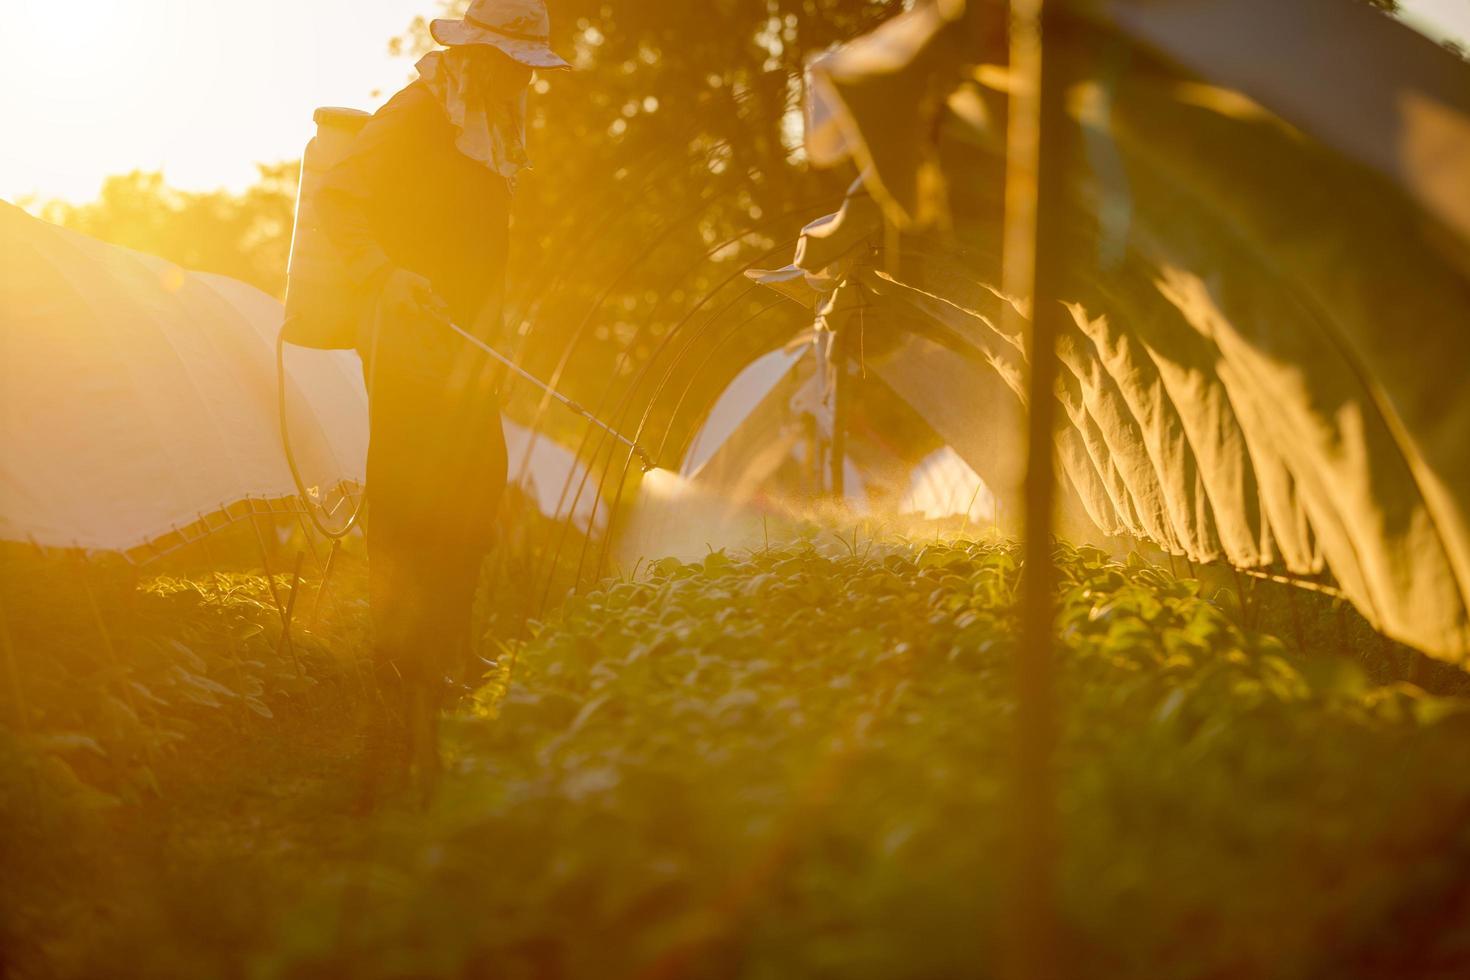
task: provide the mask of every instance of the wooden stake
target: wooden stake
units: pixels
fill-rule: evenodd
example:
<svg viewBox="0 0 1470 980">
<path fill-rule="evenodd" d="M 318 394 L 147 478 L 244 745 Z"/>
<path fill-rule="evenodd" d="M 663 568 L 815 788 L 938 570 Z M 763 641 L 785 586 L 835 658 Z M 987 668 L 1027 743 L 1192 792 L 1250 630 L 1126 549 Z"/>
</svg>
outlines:
<svg viewBox="0 0 1470 980">
<path fill-rule="evenodd" d="M 333 539 L 328 556 L 322 570 L 322 577 L 316 593 L 308 628 L 314 630 L 318 623 L 323 600 L 327 592 L 340 548 L 340 539 Z"/>
<path fill-rule="evenodd" d="M 274 580 L 273 573 L 269 560 L 266 542 L 256 519 L 256 515 L 252 513 L 248 519 L 255 534 L 261 557 L 262 565 L 269 591 L 278 614 L 284 621 L 285 613 L 283 604 Z"/>
<path fill-rule="evenodd" d="M 302 532 L 305 543 L 311 554 L 315 565 L 319 573 L 324 574 L 324 565 L 316 546 L 314 539 L 313 530 L 303 514 L 298 511 L 296 515 L 297 522 Z"/>
<path fill-rule="evenodd" d="M 293 580 L 291 590 L 282 613 L 282 626 L 277 648 L 278 657 L 284 649 L 292 657 L 298 677 L 303 677 L 304 673 L 298 656 L 291 639 L 291 622 L 300 585 L 300 574 L 305 555 L 303 551 L 298 551 L 293 572 Z"/>
<path fill-rule="evenodd" d="M 1019 609 L 1020 636 L 1015 663 L 1017 708 L 1015 723 L 1013 932 L 1008 961 L 1015 980 L 1055 980 L 1061 961 L 1054 880 L 1056 840 L 1052 770 L 1055 735 L 1053 675 L 1056 572 L 1052 552 L 1055 487 L 1056 345 L 1066 312 L 1060 301 L 1066 262 L 1065 169 L 1070 121 L 1067 117 L 1058 0 L 1011 0 L 1010 64 L 1018 82 L 1009 92 L 1002 283 L 1006 295 L 1030 299 L 1023 563 Z M 1029 325 L 1007 304 L 1008 331 L 1019 336 Z"/>
</svg>

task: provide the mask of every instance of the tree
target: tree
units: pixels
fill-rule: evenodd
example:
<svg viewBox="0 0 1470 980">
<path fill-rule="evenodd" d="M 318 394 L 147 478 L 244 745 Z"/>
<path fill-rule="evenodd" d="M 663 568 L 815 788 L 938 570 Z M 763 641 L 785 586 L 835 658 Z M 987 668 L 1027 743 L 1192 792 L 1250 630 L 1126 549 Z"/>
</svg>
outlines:
<svg viewBox="0 0 1470 980">
<path fill-rule="evenodd" d="M 801 142 L 802 71 L 808 57 L 871 29 L 904 7 L 898 0 L 706 0 L 698 3 L 654 4 L 632 0 L 550 0 L 554 46 L 576 64 L 576 71 L 543 73 L 535 82 L 528 123 L 532 168 L 519 183 L 514 215 L 506 343 L 517 346 L 532 368 L 547 376 L 569 355 L 560 383 L 591 404 L 629 394 L 631 406 L 646 405 L 666 370 L 674 371 L 651 429 L 660 432 L 686 383 L 708 391 L 723 383 L 751 351 L 787 340 L 807 314 L 748 284 L 738 273 L 747 264 L 784 265 L 800 225 L 836 207 L 853 174 L 817 172 L 805 166 Z M 394 46 L 415 53 L 431 46 L 425 21 L 419 19 Z M 458 17 L 465 0 L 444 0 L 441 14 Z M 652 371 L 629 393 L 640 369 L 651 363 Z"/>
<path fill-rule="evenodd" d="M 284 293 L 299 163 L 259 164 L 260 180 L 238 196 L 225 191 L 187 192 L 169 186 L 161 173 L 136 172 L 107 178 L 96 201 L 81 204 L 53 201 L 43 206 L 40 214 L 45 219 L 102 240 L 166 258 L 188 269 L 224 274 L 252 284 L 280 298 Z"/>
</svg>

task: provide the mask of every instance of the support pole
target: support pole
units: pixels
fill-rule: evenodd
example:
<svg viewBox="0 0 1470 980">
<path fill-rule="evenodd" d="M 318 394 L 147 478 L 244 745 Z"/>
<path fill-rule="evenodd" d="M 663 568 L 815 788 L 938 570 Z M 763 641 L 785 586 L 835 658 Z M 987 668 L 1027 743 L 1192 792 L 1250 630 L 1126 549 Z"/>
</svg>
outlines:
<svg viewBox="0 0 1470 980">
<path fill-rule="evenodd" d="M 329 552 L 322 571 L 322 576 L 315 597 L 307 629 L 314 630 L 319 621 L 324 599 L 328 591 L 340 548 L 340 539 L 332 539 Z"/>
<path fill-rule="evenodd" d="M 248 517 L 255 535 L 260 553 L 265 578 L 273 603 L 279 616 L 284 620 L 285 614 L 284 606 L 273 576 L 267 543 L 256 518 L 256 514 L 252 512 Z"/>
<path fill-rule="evenodd" d="M 1019 605 L 1020 641 L 1015 661 L 1016 697 L 1014 794 L 1015 839 L 1013 947 L 1010 951 L 1010 974 L 1019 980 L 1056 980 L 1061 970 L 1054 878 L 1057 840 L 1052 770 L 1055 733 L 1053 691 L 1055 571 L 1052 550 L 1055 491 L 1056 342 L 1064 312 L 1060 287 L 1065 265 L 1063 215 L 1066 118 L 1059 60 L 1057 0 L 1011 0 L 1010 51 L 1013 83 L 1008 112 L 1003 281 L 1008 295 L 1029 298 L 1029 362 L 1023 565 Z"/>
<path fill-rule="evenodd" d="M 291 637 L 291 630 L 297 596 L 300 590 L 302 565 L 305 555 L 303 551 L 298 551 L 294 565 L 291 589 L 281 613 L 281 627 L 276 652 L 278 658 L 284 650 L 291 656 L 297 677 L 304 677 L 305 673 Z"/>
<path fill-rule="evenodd" d="M 302 532 L 305 544 L 311 555 L 319 573 L 325 574 L 325 567 L 312 536 L 312 529 L 304 513 L 298 512 L 296 516 L 297 522 Z"/>
<path fill-rule="evenodd" d="M 830 456 L 830 486 L 833 499 L 840 504 L 845 498 L 845 468 L 849 402 L 851 393 L 848 371 L 848 352 L 851 346 L 846 323 L 833 336 L 833 359 L 835 363 L 835 373 L 833 395 L 833 429 Z"/>
</svg>

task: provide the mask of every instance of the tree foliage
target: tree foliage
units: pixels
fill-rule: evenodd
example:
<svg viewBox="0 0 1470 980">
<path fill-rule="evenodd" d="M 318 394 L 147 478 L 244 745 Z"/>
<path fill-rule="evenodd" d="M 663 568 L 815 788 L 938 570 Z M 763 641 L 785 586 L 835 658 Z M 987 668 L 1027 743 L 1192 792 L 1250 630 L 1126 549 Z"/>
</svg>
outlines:
<svg viewBox="0 0 1470 980">
<path fill-rule="evenodd" d="M 186 268 L 223 274 L 248 282 L 278 297 L 284 293 L 299 165 L 294 162 L 258 165 L 259 181 L 239 195 L 223 190 L 190 193 L 167 185 L 163 174 L 137 171 L 106 179 L 97 201 L 79 204 L 51 200 L 40 209 L 42 218 L 102 240 L 165 258 Z"/>
<path fill-rule="evenodd" d="M 802 71 L 809 58 L 884 21 L 907 5 L 901 0 L 713 0 L 697 3 L 655 4 L 633 0 L 550 0 L 554 46 L 574 62 L 576 71 L 544 73 L 534 82 L 529 121 L 533 168 L 520 183 L 513 220 L 512 266 L 502 346 L 588 404 L 632 429 L 647 418 L 648 432 L 677 444 L 703 393 L 717 390 L 749 356 L 790 338 L 809 317 L 745 281 L 743 268 L 784 264 L 799 226 L 836 206 L 853 173 L 812 171 L 805 163 L 801 142 Z M 155 253 L 192 268 L 235 276 L 282 295 L 297 164 L 262 165 L 260 183 L 242 194 L 184 192 L 166 186 L 161 175 L 137 173 L 109 179 L 99 200 L 85 205 L 49 204 L 44 216 L 100 238 Z M 425 16 L 388 44 L 391 51 L 411 54 L 431 47 Z M 431 15 L 458 15 L 466 0 L 439 0 Z M 525 417 L 532 392 L 512 392 L 511 412 Z M 543 423 L 573 425 L 570 417 L 552 414 Z M 1395 0 L 1368 0 L 1389 11 Z"/>
<path fill-rule="evenodd" d="M 803 317 L 738 275 L 747 264 L 784 264 L 799 226 L 836 205 L 852 174 L 813 172 L 804 165 L 801 147 L 801 71 L 810 56 L 870 29 L 902 8 L 900 0 L 741 0 L 680 4 L 552 0 L 553 44 L 575 62 L 577 71 L 543 74 L 530 97 L 533 170 L 522 179 L 516 201 L 505 343 L 545 376 L 560 371 L 559 384 L 608 411 L 627 393 L 629 416 L 651 401 L 667 371 L 676 379 L 663 387 L 665 416 L 685 384 L 716 388 L 750 351 L 787 338 Z M 185 192 L 168 186 L 160 174 L 136 173 L 109 179 L 97 201 L 80 205 L 52 202 L 42 211 L 48 219 L 105 240 L 164 256 L 186 267 L 230 275 L 283 295 L 297 164 L 261 166 L 261 181 L 243 194 Z M 390 49 L 410 53 L 428 48 L 427 21 L 420 17 Z M 463 0 L 447 0 L 438 12 L 452 15 L 463 9 Z M 641 366 L 656 365 L 635 387 Z"/>
<path fill-rule="evenodd" d="M 550 375 L 565 358 L 563 382 L 586 401 L 612 406 L 625 394 L 631 410 L 650 403 L 665 372 L 674 376 L 658 409 L 666 417 L 682 385 L 715 388 L 751 350 L 788 339 L 802 312 L 749 285 L 739 272 L 749 264 L 784 265 L 797 230 L 806 221 L 835 207 L 852 174 L 814 172 L 805 166 L 801 145 L 802 68 L 808 58 L 883 21 L 903 6 L 893 0 L 741 0 L 683 4 L 552 0 L 553 46 L 575 63 L 576 71 L 544 73 L 535 82 L 528 123 L 533 167 L 520 183 L 515 211 L 507 331 L 533 368 Z M 402 51 L 421 51 L 430 44 L 425 23 L 419 21 L 397 44 Z M 441 12 L 456 16 L 465 3 L 451 0 Z M 640 383 L 637 371 L 653 365 Z"/>
</svg>

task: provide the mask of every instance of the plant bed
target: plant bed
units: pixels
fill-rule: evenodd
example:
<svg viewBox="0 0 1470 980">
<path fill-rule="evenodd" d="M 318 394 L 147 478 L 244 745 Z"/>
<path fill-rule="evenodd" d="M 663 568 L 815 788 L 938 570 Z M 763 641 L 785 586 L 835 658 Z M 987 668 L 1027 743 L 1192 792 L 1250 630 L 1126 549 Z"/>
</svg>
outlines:
<svg viewBox="0 0 1470 980">
<path fill-rule="evenodd" d="M 368 861 L 324 877 L 271 944 L 269 975 L 450 976 L 943 977 L 995 975 L 1007 930 L 1015 553 L 1004 545 L 853 542 L 822 550 L 809 544 L 653 565 L 646 575 L 576 599 L 509 656 L 470 710 L 452 717 L 446 740 L 452 775 L 431 812 L 383 818 Z M 1087 977 L 1444 976 L 1470 962 L 1470 777 L 1459 762 L 1470 731 L 1467 703 L 1398 681 L 1377 685 L 1349 657 L 1291 652 L 1275 637 L 1239 627 L 1221 597 L 1144 562 L 1061 546 L 1057 890 L 1073 976 Z"/>
</svg>

